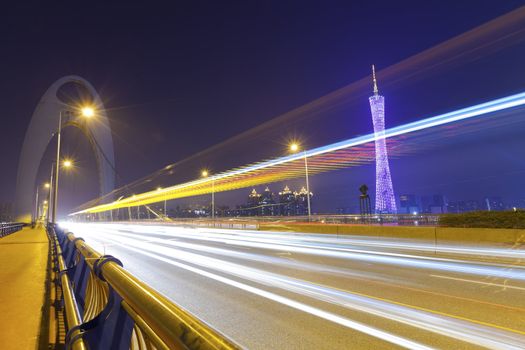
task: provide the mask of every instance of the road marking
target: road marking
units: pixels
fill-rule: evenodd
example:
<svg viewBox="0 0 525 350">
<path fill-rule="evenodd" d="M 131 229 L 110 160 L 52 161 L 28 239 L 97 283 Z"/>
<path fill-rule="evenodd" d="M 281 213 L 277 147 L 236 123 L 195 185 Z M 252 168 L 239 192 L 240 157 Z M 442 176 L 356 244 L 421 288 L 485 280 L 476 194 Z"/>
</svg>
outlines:
<svg viewBox="0 0 525 350">
<path fill-rule="evenodd" d="M 525 308 L 516 307 L 508 305 L 498 304 L 480 300 L 457 296 L 445 294 L 443 293 L 430 291 L 418 288 L 415 288 L 386 282 L 376 281 L 369 279 L 364 281 L 375 284 L 385 285 L 389 287 L 404 289 L 412 291 L 444 297 L 449 298 L 467 301 L 470 302 L 484 304 L 496 307 L 499 307 L 517 311 L 525 312 Z"/>
<path fill-rule="evenodd" d="M 431 274 L 430 276 L 438 278 L 454 280 L 472 283 L 478 284 L 482 284 L 490 286 L 494 286 L 499 287 L 512 289 L 521 290 L 525 291 L 525 288 L 521 287 L 513 286 L 502 284 L 486 282 L 467 279 L 451 277 L 447 276 L 437 275 Z"/>
<path fill-rule="evenodd" d="M 513 329 L 482 321 L 476 320 L 461 316 L 449 314 L 447 313 L 422 307 L 412 305 L 366 294 L 342 289 L 332 286 L 322 284 L 311 281 L 306 281 L 312 284 L 341 291 L 350 294 L 359 295 L 368 298 L 382 301 L 387 303 L 394 304 L 426 312 L 431 314 L 435 314 L 468 322 L 485 326 L 491 328 L 497 328 L 505 331 L 522 335 L 525 335 L 524 331 Z M 166 259 L 154 254 L 138 251 L 141 253 L 172 264 L 179 265 L 186 265 L 181 263 Z M 122 243 L 119 243 L 114 241 L 116 245 L 132 250 L 137 251 L 137 249 Z M 387 283 L 382 283 L 390 286 L 410 289 L 414 289 Z M 432 275 L 430 276 L 454 279 L 456 278 L 438 275 Z M 432 294 L 439 294 L 432 292 L 419 290 L 417 291 L 426 292 Z M 504 306 L 502 305 L 488 303 L 497 306 Z M 448 296 L 449 295 L 438 293 L 444 296 Z M 517 288 L 525 290 L 524 288 L 515 287 Z M 488 284 L 489 283 L 479 282 L 480 283 Z M 470 282 L 473 280 L 465 280 Z M 376 281 L 369 281 L 373 283 Z M 479 302 L 475 300 L 470 301 Z M 504 286 L 503 284 L 498 286 Z M 454 297 L 453 295 L 448 297 Z M 208 274 L 212 273 L 206 272 Z"/>
<path fill-rule="evenodd" d="M 443 297 L 455 299 L 462 300 L 474 303 L 489 305 L 495 307 L 503 308 L 517 311 L 521 312 L 525 312 L 525 308 L 523 308 L 507 305 L 492 303 L 487 301 L 479 300 L 458 296 L 451 295 L 417 288 L 410 287 L 392 283 L 389 283 L 367 279 L 366 282 L 375 284 L 384 285 L 391 287 L 414 291 L 416 292 L 428 294 Z M 137 239 L 140 239 L 148 241 L 147 235 L 137 234 L 132 234 L 137 236 Z M 201 245 L 205 246 L 209 246 L 214 241 L 204 241 L 207 242 Z M 278 252 L 274 255 L 291 254 L 288 252 Z M 290 257 L 290 260 L 296 260 L 294 259 Z M 362 280 L 364 279 L 358 278 Z"/>
<path fill-rule="evenodd" d="M 409 308 L 411 308 L 426 312 L 457 319 L 489 327 L 495 328 L 522 335 L 525 335 L 525 332 L 518 330 L 505 327 L 482 321 L 480 321 L 456 315 L 454 315 L 439 311 L 425 308 L 391 300 L 366 294 L 342 289 L 332 286 L 330 286 L 319 283 L 309 282 L 327 288 L 331 288 L 345 293 L 357 295 L 381 301 L 398 305 Z"/>
</svg>

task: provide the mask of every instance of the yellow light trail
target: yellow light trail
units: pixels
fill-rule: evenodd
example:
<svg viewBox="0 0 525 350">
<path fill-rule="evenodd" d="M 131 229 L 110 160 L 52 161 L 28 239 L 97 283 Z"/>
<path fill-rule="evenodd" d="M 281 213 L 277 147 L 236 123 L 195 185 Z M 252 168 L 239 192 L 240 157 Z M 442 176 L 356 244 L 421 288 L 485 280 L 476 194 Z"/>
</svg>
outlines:
<svg viewBox="0 0 525 350">
<path fill-rule="evenodd" d="M 287 156 L 245 166 L 195 180 L 160 189 L 154 189 L 109 203 L 98 205 L 75 212 L 69 215 L 106 212 L 115 209 L 140 206 L 164 201 L 207 194 L 228 191 L 296 178 L 305 177 L 304 157 L 308 157 L 309 171 L 310 175 L 365 164 L 375 160 L 374 145 L 376 139 L 389 138 L 388 149 L 389 155 L 394 157 L 413 152 L 410 146 L 422 134 L 417 131 L 427 132 L 431 128 L 447 125 L 515 107 L 525 105 L 525 93 L 521 93 L 488 102 L 388 129 L 380 136 L 370 134 Z M 409 136 L 415 138 L 410 141 Z M 456 133 L 465 132 L 456 130 Z"/>
</svg>

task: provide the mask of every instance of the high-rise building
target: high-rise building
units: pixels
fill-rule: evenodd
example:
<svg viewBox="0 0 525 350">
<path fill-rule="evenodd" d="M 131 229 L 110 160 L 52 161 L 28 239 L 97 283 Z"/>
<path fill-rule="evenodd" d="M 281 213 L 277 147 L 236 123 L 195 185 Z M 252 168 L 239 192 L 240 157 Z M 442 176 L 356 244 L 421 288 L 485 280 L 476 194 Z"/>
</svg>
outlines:
<svg viewBox="0 0 525 350">
<path fill-rule="evenodd" d="M 286 187 L 282 190 L 284 191 L 279 192 L 280 214 L 286 216 L 290 216 L 295 214 L 294 201 L 295 203 L 295 197 L 294 193 L 290 190 L 288 186 L 284 186 Z"/>
<path fill-rule="evenodd" d="M 420 207 L 418 203 L 416 195 L 412 194 L 403 194 L 399 196 L 400 202 L 399 214 L 407 214 L 420 213 L 421 211 Z"/>
<path fill-rule="evenodd" d="M 308 195 L 310 196 L 310 200 L 313 195 L 310 191 L 309 195 L 308 192 L 304 186 L 303 186 L 299 192 L 294 192 L 295 198 L 295 215 L 308 215 Z"/>
<path fill-rule="evenodd" d="M 281 215 L 286 216 L 299 216 L 308 214 L 308 192 L 303 186 L 299 192 L 291 191 L 289 187 L 286 185 L 283 191 L 279 192 L 277 197 L 267 186 L 263 193 L 258 193 L 255 188 L 248 194 L 248 201 L 246 205 L 239 205 L 232 213 L 239 216 L 277 216 Z M 309 192 L 310 200 L 314 194 Z"/>
<path fill-rule="evenodd" d="M 273 216 L 277 215 L 277 212 L 275 204 L 274 195 L 270 190 L 269 187 L 266 187 L 260 198 L 259 204 L 261 207 L 261 214 L 264 216 Z"/>
<path fill-rule="evenodd" d="M 14 218 L 13 213 L 13 208 L 11 203 L 0 203 L 0 222 L 9 222 L 13 221 Z"/>
<path fill-rule="evenodd" d="M 463 212 L 465 204 L 464 202 L 457 202 L 453 203 L 449 206 L 447 198 L 441 194 L 435 194 L 433 195 L 423 195 L 421 198 L 421 212 L 424 213 L 439 214 L 447 212 L 450 206 L 451 212 Z"/>
<path fill-rule="evenodd" d="M 490 197 L 485 197 L 483 201 L 484 207 L 485 210 L 492 211 L 501 211 L 505 210 L 505 205 L 502 200 L 501 197 L 497 196 L 494 196 Z"/>
<path fill-rule="evenodd" d="M 248 215 L 251 216 L 257 216 L 262 214 L 260 209 L 261 209 L 259 205 L 260 203 L 261 194 L 257 193 L 257 192 L 254 187 L 248 197 L 248 204 L 249 208 L 248 211 L 249 211 Z"/>
<path fill-rule="evenodd" d="M 375 209 L 376 213 L 388 213 L 392 214 L 397 213 L 395 198 L 393 188 L 389 166 L 385 135 L 384 104 L 384 97 L 378 94 L 377 83 L 375 73 L 375 67 L 372 66 L 374 93 L 369 99 L 374 130 L 375 140 L 376 170 L 376 190 Z"/>
</svg>

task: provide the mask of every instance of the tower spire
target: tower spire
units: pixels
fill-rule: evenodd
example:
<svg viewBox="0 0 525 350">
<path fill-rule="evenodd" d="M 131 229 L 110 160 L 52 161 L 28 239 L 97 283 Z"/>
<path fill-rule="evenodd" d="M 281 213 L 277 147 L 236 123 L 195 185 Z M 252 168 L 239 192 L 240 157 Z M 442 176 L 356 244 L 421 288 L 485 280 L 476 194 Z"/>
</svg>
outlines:
<svg viewBox="0 0 525 350">
<path fill-rule="evenodd" d="M 375 67 L 376 66 L 372 65 L 373 84 L 373 89 L 374 95 L 378 95 L 378 90 L 376 77 L 375 72 Z"/>
</svg>

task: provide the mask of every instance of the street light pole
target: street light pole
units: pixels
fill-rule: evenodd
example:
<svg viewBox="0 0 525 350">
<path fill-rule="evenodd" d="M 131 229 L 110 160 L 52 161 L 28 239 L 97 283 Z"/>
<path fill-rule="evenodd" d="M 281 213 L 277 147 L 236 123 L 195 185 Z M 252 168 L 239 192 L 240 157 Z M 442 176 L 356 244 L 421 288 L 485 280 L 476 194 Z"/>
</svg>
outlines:
<svg viewBox="0 0 525 350">
<path fill-rule="evenodd" d="M 307 154 L 306 150 L 303 150 L 303 154 L 305 170 L 306 185 L 307 195 L 307 203 L 308 217 L 308 221 L 311 221 L 311 208 L 310 197 L 309 176 Z M 297 152 L 301 149 L 300 148 L 299 144 L 295 142 L 292 142 L 289 147 L 291 152 Z"/>
<path fill-rule="evenodd" d="M 54 196 L 52 222 L 56 224 L 56 215 L 58 200 L 58 181 L 59 177 L 60 155 L 61 136 L 62 116 L 62 111 L 60 111 L 59 115 L 59 119 L 57 139 L 56 165 L 55 174 Z"/>
<path fill-rule="evenodd" d="M 166 213 L 167 207 L 167 199 L 166 192 L 164 192 L 164 213 L 163 211 L 164 215 L 164 220 L 167 221 L 167 211 Z M 162 189 L 162 187 L 158 187 L 157 190 L 157 191 L 161 191 Z"/>
<path fill-rule="evenodd" d="M 214 179 L 212 179 L 212 221 L 216 220 L 215 219 L 215 202 L 214 185 Z"/>
<path fill-rule="evenodd" d="M 212 217 L 213 222 L 215 219 L 215 203 L 214 185 L 214 180 L 212 177 L 212 190 L 211 197 L 212 201 L 211 205 Z M 209 173 L 208 170 L 202 170 L 201 175 L 204 178 L 208 177 Z"/>
<path fill-rule="evenodd" d="M 54 192 L 53 209 L 52 222 L 55 224 L 58 205 L 58 183 L 59 179 L 60 159 L 61 138 L 62 120 L 63 112 L 64 111 L 60 110 L 59 115 L 59 119 L 57 135 L 57 142 L 56 163 L 54 183 Z M 95 110 L 88 106 L 86 106 L 81 109 L 81 114 L 86 118 L 92 118 L 95 114 Z M 64 163 L 64 167 L 69 167 L 72 165 L 71 161 L 66 160 Z"/>
<path fill-rule="evenodd" d="M 304 150 L 304 157 L 305 171 L 307 195 L 308 216 L 308 221 L 312 220 L 311 219 L 311 210 L 310 197 L 309 178 L 308 163 L 307 161 L 306 150 Z"/>
<path fill-rule="evenodd" d="M 53 207 L 52 206 L 54 202 L 53 198 L 54 188 L 53 184 L 54 180 L 54 163 L 52 163 L 51 168 L 50 180 L 49 184 L 48 199 L 47 218 L 47 223 L 49 223 L 51 218 L 52 218 L 51 213 Z"/>
<path fill-rule="evenodd" d="M 39 190 L 39 186 L 37 184 L 36 192 L 35 207 L 34 220 L 35 225 L 38 219 L 38 206 Z"/>
</svg>

